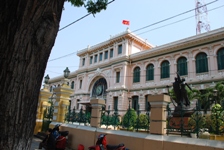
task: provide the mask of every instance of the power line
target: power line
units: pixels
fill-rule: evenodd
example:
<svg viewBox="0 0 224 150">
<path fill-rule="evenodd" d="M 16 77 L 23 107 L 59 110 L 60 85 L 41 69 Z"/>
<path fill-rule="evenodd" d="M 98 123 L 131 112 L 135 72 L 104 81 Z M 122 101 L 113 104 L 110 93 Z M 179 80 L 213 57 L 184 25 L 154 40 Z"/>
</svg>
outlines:
<svg viewBox="0 0 224 150">
<path fill-rule="evenodd" d="M 129 33 L 133 33 L 141 30 L 155 25 L 163 22 L 174 18 L 190 12 L 195 10 L 196 9 L 192 9 L 190 10 L 189 10 L 179 14 L 165 19 L 152 24 L 146 26 L 135 30 Z M 49 60 L 48 62 L 60 59 L 66 57 L 70 56 L 71 55 L 75 54 L 78 52 L 74 52 L 69 54 L 68 54 L 60 57 Z M 170 25 L 175 23 L 183 21 L 192 17 L 193 16 L 186 18 L 175 22 L 170 24 L 166 25 L 150 30 L 148 32 L 154 30 Z M 86 17 L 81 17 L 81 18 L 73 22 L 59 30 L 59 31 L 65 28 L 66 28 L 76 22 Z M 207 4 L 204 5 L 209 5 L 213 3 L 219 1 L 217 0 L 211 2 Z M 147 31 L 139 34 L 137 35 L 139 35 L 147 32 Z M 217 7 L 213 9 L 219 8 L 221 7 Z M 114 0 L 110 2 L 108 3 L 110 3 L 114 1 Z M 89 15 L 88 13 L 87 15 Z"/>
<path fill-rule="evenodd" d="M 138 31 L 149 27 L 163 22 L 177 17 L 183 15 L 192 11 L 195 11 L 195 7 L 194 9 L 189 10 L 179 14 L 173 16 L 162 20 L 152 24 L 146 26 L 133 31 L 133 32 L 137 32 Z M 213 1 L 207 4 L 201 6 L 201 7 L 212 4 L 213 3 L 218 1 L 219 0 L 214 0 L 216 1 Z"/>
<path fill-rule="evenodd" d="M 93 13 L 89 13 L 84 16 L 80 18 L 65 26 L 58 30 L 60 31 L 66 28 L 79 21 L 83 19 Z M 116 0 L 113 0 L 107 3 L 107 5 L 108 5 Z"/>
<path fill-rule="evenodd" d="M 71 55 L 76 54 L 76 52 L 74 52 L 69 54 L 68 54 L 60 57 L 49 60 L 48 62 L 60 59 L 66 57 L 70 56 Z"/>
<path fill-rule="evenodd" d="M 83 19 L 93 13 L 89 13 L 84 16 L 80 18 L 65 26 L 58 30 L 60 31 L 66 28 L 79 21 Z M 60 59 L 66 57 L 70 55 L 76 54 L 76 52 L 74 52 L 69 54 L 53 59 L 49 60 L 48 62 Z M 115 1 L 116 0 L 111 0 L 111 1 L 106 4 L 108 5 Z"/>
<path fill-rule="evenodd" d="M 169 24 L 164 25 L 150 30 L 137 34 L 138 35 L 140 35 L 151 31 L 165 27 L 179 22 L 189 19 L 193 17 L 195 17 L 195 15 L 189 17 L 176 21 Z M 212 11 L 216 9 L 218 9 L 222 7 L 224 7 L 224 5 L 222 5 L 220 6 L 209 10 L 206 12 Z"/>
</svg>

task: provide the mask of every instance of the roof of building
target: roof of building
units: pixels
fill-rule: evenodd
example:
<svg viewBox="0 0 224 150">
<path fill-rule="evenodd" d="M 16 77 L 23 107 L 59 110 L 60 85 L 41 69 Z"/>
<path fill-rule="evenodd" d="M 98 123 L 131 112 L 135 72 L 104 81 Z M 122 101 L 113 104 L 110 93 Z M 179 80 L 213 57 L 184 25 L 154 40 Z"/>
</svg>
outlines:
<svg viewBox="0 0 224 150">
<path fill-rule="evenodd" d="M 127 28 L 127 30 L 118 34 L 114 35 L 115 36 L 110 36 L 110 39 L 105 41 L 92 46 L 89 46 L 86 48 L 78 51 L 77 54 L 79 56 L 81 56 L 89 52 L 93 52 L 98 50 L 101 49 L 105 48 L 109 46 L 113 46 L 111 45 L 116 42 L 121 40 L 122 39 L 131 39 L 138 43 L 139 45 L 143 45 L 144 47 L 144 49 L 149 49 L 155 46 L 153 46 L 153 45 L 148 42 L 147 41 L 146 39 L 142 39 L 142 38 L 136 35 L 129 30 L 129 28 Z"/>
</svg>

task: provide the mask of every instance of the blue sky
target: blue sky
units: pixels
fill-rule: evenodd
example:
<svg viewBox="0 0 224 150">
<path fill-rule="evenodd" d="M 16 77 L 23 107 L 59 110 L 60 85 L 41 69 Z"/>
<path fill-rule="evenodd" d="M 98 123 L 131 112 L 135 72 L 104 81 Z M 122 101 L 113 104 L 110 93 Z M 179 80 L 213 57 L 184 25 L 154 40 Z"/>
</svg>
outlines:
<svg viewBox="0 0 224 150">
<path fill-rule="evenodd" d="M 79 63 L 79 57 L 76 56 L 76 52 L 85 48 L 89 45 L 92 46 L 109 39 L 110 35 L 115 35 L 124 31 L 128 28 L 133 31 L 171 17 L 193 9 L 195 8 L 195 0 L 122 0 L 116 0 L 108 6 L 106 10 L 102 11 L 94 16 L 90 15 L 70 26 L 58 32 L 54 47 L 53 47 L 45 73 L 45 77 L 48 74 L 51 78 L 62 75 L 65 68 L 69 67 L 70 71 L 72 72 L 78 69 Z M 144 29 L 134 33 L 154 45 L 161 45 L 196 35 L 196 29 L 195 10 L 185 14 Z M 207 6 L 208 12 L 208 19 L 212 30 L 224 27 L 224 0 L 217 0 L 217 1 Z M 86 15 L 88 11 L 83 7 L 80 8 L 71 6 L 71 4 L 66 2 L 63 10 L 60 26 L 61 28 Z M 122 20 L 129 20 L 130 24 L 129 26 L 122 24 Z M 216 0 L 206 0 L 207 4 Z M 69 53 L 70 55 L 60 59 L 56 59 L 62 56 L 68 55 Z"/>
</svg>

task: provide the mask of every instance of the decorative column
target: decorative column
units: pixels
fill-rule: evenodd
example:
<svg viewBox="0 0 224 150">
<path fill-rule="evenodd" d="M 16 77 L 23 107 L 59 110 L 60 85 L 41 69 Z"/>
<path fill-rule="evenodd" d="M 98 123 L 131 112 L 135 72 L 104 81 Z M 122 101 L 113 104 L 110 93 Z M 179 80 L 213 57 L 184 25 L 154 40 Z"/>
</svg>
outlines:
<svg viewBox="0 0 224 150">
<path fill-rule="evenodd" d="M 43 89 L 40 90 L 40 92 L 38 102 L 37 112 L 36 119 L 36 123 L 34 131 L 34 134 L 36 134 L 41 131 L 43 122 L 43 118 L 44 112 L 46 109 L 46 108 L 50 106 L 50 103 L 48 102 L 49 98 L 52 94 L 53 93 L 50 93 L 49 89 L 48 80 L 50 79 L 48 75 L 45 78 L 45 83 Z"/>
<path fill-rule="evenodd" d="M 91 117 L 90 125 L 93 127 L 100 127 L 100 123 L 102 107 L 103 106 L 105 105 L 105 100 L 101 99 L 91 99 L 90 103 L 91 103 L 92 108 Z"/>
<path fill-rule="evenodd" d="M 168 103 L 169 101 L 170 103 L 170 97 L 168 95 L 160 94 L 158 95 L 149 95 L 148 98 L 149 103 L 150 101 L 151 107 L 150 125 L 150 133 L 153 134 L 158 134 L 162 135 L 166 134 L 165 130 L 166 126 L 166 107 Z"/>
</svg>

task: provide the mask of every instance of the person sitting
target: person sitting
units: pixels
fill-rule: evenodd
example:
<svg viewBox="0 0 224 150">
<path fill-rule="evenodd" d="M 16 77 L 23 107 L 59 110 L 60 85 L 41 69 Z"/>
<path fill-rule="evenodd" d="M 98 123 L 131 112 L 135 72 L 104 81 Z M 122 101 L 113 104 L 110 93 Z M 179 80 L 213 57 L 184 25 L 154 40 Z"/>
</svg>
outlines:
<svg viewBox="0 0 224 150">
<path fill-rule="evenodd" d="M 52 133 L 53 131 L 50 127 L 46 132 L 47 135 L 46 136 L 43 141 L 39 144 L 39 149 L 45 148 L 43 149 L 47 150 L 55 150 L 55 148 L 56 142 L 54 137 Z"/>
<path fill-rule="evenodd" d="M 52 133 L 56 141 L 58 139 L 60 135 L 59 130 L 60 124 L 56 124 L 54 128 L 53 127 L 53 132 Z"/>
</svg>

